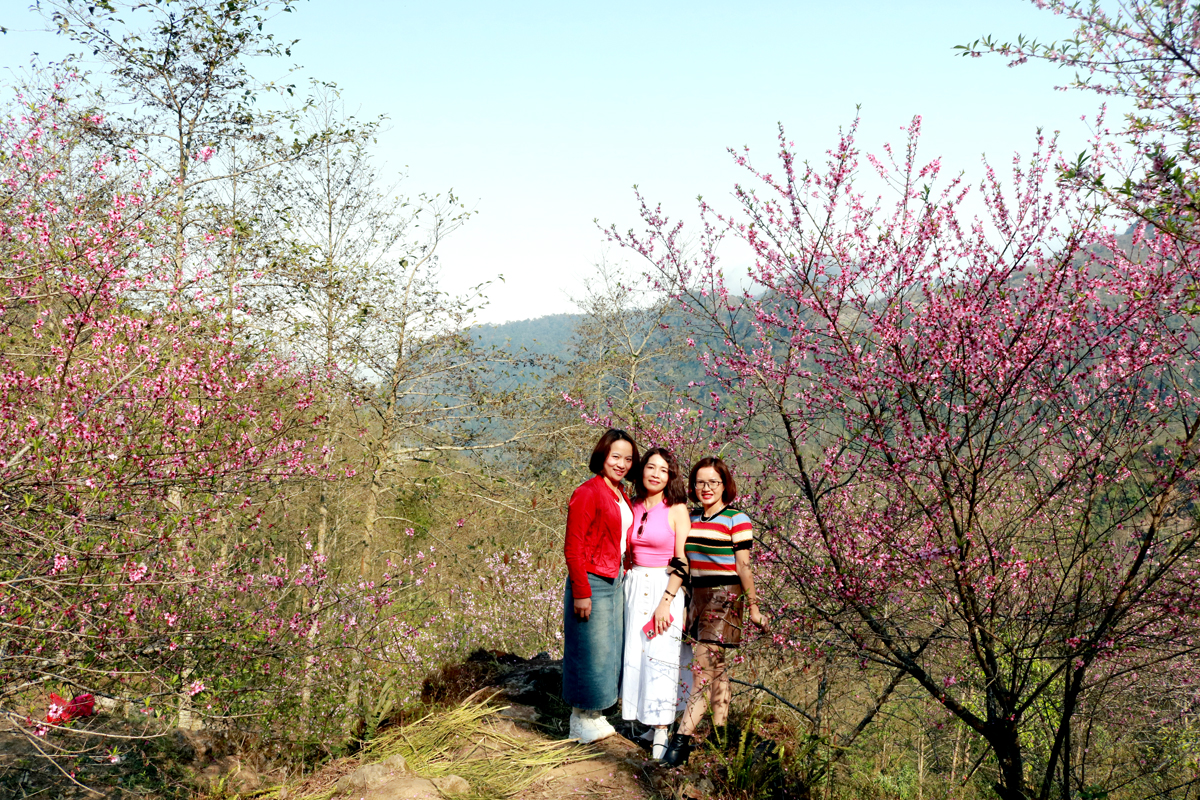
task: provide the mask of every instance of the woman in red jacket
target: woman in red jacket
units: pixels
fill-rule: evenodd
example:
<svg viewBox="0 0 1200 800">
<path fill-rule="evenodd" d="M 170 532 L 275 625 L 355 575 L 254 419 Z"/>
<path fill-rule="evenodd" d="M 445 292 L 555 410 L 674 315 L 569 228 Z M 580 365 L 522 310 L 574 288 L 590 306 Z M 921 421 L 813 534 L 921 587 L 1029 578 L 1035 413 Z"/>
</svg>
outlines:
<svg viewBox="0 0 1200 800">
<path fill-rule="evenodd" d="M 610 429 L 602 436 L 593 451 L 588 466 L 596 476 L 577 488 L 570 499 L 564 550 L 569 574 L 564 601 L 563 700 L 572 707 L 569 737 L 585 742 L 598 741 L 616 732 L 600 712 L 616 703 L 623 650 L 624 607 L 622 577 L 623 548 L 633 521 L 631 506 L 620 485 L 638 458 L 638 449 L 631 436 L 623 430 Z"/>
</svg>

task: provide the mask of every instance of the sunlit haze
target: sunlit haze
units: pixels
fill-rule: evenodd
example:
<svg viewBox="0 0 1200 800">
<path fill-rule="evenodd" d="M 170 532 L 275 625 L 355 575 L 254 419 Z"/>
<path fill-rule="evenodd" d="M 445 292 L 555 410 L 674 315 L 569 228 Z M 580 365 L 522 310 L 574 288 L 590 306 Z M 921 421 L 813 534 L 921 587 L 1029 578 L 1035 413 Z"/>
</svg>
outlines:
<svg viewBox="0 0 1200 800">
<path fill-rule="evenodd" d="M 378 156 L 394 171 L 406 171 L 405 193 L 455 190 L 478 214 L 444 245 L 441 257 L 444 284 L 451 292 L 492 280 L 482 321 L 505 321 L 573 310 L 584 279 L 601 258 L 619 261 L 593 220 L 625 228 L 637 223 L 633 184 L 674 216 L 693 219 L 697 194 L 721 207 L 739 176 L 725 149 L 748 144 L 764 164 L 772 158 L 777 123 L 782 122 L 802 157 L 818 160 L 862 104 L 861 144 L 870 151 L 901 138 L 900 128 L 916 114 L 923 116 L 923 153 L 975 179 L 983 152 L 997 164 L 1031 148 L 1036 129 L 1060 130 L 1067 151 L 1081 151 L 1089 129 L 1079 118 L 1099 108 L 1095 95 L 1053 90 L 1071 76 L 1038 63 L 1010 69 L 1003 58 L 964 59 L 952 48 L 989 33 L 1004 40 L 1020 33 L 1051 41 L 1071 33 L 1068 23 L 1019 0 L 843 3 L 727 2 L 496 3 L 453 1 L 430 3 L 313 0 L 274 20 L 277 37 L 300 39 L 292 55 L 302 69 L 288 78 L 302 87 L 310 76 L 338 83 L 349 107 L 365 117 L 386 113 L 391 123 L 379 142 Z M 38 14 L 11 0 L 0 18 L 0 66 L 24 68 L 34 50 L 48 60 L 64 54 L 67 43 L 45 32 Z"/>
</svg>

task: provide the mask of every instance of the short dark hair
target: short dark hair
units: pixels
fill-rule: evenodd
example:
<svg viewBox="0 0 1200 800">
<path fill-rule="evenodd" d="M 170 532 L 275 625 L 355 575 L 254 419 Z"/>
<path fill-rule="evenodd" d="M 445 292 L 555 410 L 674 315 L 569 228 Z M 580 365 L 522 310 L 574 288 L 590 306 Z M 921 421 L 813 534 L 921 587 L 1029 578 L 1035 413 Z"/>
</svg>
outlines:
<svg viewBox="0 0 1200 800">
<path fill-rule="evenodd" d="M 723 485 L 722 501 L 726 504 L 731 504 L 737 497 L 737 486 L 731 471 L 721 458 L 713 456 L 701 458 L 692 468 L 688 480 L 688 498 L 694 502 L 700 502 L 695 490 L 698 470 L 706 467 L 714 469 L 721 478 Z"/>
<path fill-rule="evenodd" d="M 657 455 L 664 459 L 668 467 L 668 479 L 663 494 L 664 500 L 668 506 L 682 504 L 688 501 L 688 493 L 686 480 L 678 468 L 677 461 L 670 451 L 662 447 L 656 447 L 645 452 L 628 477 L 634 485 L 634 500 L 643 500 L 647 495 L 643 481 L 643 474 L 650 457 Z"/>
<path fill-rule="evenodd" d="M 602 474 L 604 464 L 608 456 L 612 446 L 617 441 L 625 441 L 630 443 L 632 447 L 633 464 L 637 464 L 639 460 L 639 451 L 636 443 L 626 431 L 610 427 L 599 440 L 593 450 L 589 462 L 589 468 L 592 473 L 598 475 Z"/>
</svg>

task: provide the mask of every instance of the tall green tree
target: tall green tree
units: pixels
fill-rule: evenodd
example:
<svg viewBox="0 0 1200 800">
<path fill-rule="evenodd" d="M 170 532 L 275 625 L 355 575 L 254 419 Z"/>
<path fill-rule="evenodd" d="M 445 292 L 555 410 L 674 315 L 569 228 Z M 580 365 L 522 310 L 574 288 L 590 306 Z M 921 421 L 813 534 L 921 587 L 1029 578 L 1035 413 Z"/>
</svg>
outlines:
<svg viewBox="0 0 1200 800">
<path fill-rule="evenodd" d="M 274 16 L 294 11 L 296 0 L 161 0 L 151 3 L 128 0 L 47 0 L 39 6 L 62 34 L 87 49 L 103 68 L 96 101 L 103 112 L 88 133 L 169 194 L 173 236 L 170 257 L 180 283 L 211 277 L 226 293 L 263 268 L 262 260 L 249 257 L 254 230 L 270 217 L 256 200 L 254 182 L 272 167 L 299 157 L 311 143 L 284 136 L 288 117 L 283 100 L 272 106 L 269 98 L 293 95 L 293 85 L 261 80 L 248 70 L 251 59 L 288 58 L 293 42 L 279 41 L 269 29 Z"/>
</svg>

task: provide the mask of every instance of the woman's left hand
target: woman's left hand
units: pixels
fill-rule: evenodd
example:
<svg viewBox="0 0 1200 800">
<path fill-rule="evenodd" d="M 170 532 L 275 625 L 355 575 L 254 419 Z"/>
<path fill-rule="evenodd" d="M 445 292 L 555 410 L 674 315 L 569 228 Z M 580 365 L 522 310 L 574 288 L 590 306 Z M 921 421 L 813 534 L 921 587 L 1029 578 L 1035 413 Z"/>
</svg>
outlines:
<svg viewBox="0 0 1200 800">
<path fill-rule="evenodd" d="M 655 609 L 654 616 L 656 635 L 660 635 L 667 631 L 670 626 L 671 622 L 670 601 L 663 599 Z"/>
<path fill-rule="evenodd" d="M 755 604 L 750 607 L 749 617 L 751 622 L 761 630 L 765 632 L 768 630 L 768 622 L 767 618 L 759 609 L 757 604 Z"/>
</svg>

